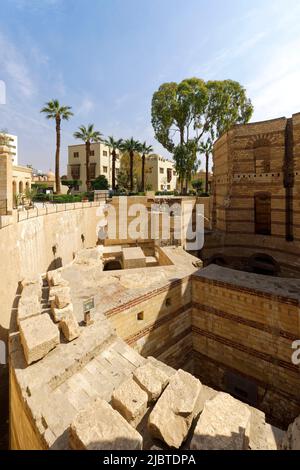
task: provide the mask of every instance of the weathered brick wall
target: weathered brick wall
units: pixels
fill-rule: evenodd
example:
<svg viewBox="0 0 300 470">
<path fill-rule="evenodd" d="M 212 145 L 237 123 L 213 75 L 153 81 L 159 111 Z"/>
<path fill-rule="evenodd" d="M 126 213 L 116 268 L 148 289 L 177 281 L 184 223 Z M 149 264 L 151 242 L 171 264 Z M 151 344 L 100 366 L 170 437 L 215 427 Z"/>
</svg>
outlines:
<svg viewBox="0 0 300 470">
<path fill-rule="evenodd" d="M 226 372 L 230 371 L 245 378 L 257 387 L 258 399 L 256 405 L 266 413 L 274 423 L 285 426 L 300 414 L 300 398 L 299 394 L 300 380 L 300 367 L 292 364 L 291 357 L 293 351 L 291 347 L 293 341 L 300 337 L 299 315 L 300 311 L 298 301 L 280 297 L 222 282 L 204 278 L 195 274 L 192 278 L 192 329 L 194 360 L 194 374 L 200 378 L 203 382 L 220 389 L 226 389 L 225 376 Z"/>
<path fill-rule="evenodd" d="M 186 363 L 190 361 L 192 349 L 191 326 L 191 284 L 188 278 L 176 281 L 148 293 L 132 302 L 126 303 L 106 313 L 116 330 L 117 334 L 136 350 L 144 356 L 153 356 L 174 367 L 184 367 Z"/>
</svg>

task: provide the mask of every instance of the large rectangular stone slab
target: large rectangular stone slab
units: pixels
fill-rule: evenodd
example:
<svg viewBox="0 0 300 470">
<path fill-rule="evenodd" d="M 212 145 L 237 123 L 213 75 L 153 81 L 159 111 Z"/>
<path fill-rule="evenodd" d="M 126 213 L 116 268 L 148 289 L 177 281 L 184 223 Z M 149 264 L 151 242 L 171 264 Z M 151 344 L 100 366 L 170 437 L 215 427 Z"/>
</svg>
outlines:
<svg viewBox="0 0 300 470">
<path fill-rule="evenodd" d="M 224 393 L 218 393 L 215 398 L 206 401 L 204 408 L 196 425 L 190 446 L 191 450 L 248 450 L 249 446 L 249 441 L 251 418 L 251 413 L 248 406 L 237 400 L 228 394 Z"/>
<path fill-rule="evenodd" d="M 56 325 L 51 320 L 47 314 L 37 316 L 27 319 L 20 322 L 20 336 L 27 364 L 30 364 L 42 358 L 59 343 L 59 331 Z"/>
<path fill-rule="evenodd" d="M 55 308 L 56 307 L 51 307 L 51 311 L 53 318 L 54 322 L 61 322 L 65 317 L 69 317 L 74 314 L 73 311 L 73 306 L 74 305 L 70 304 L 65 307 L 61 309 Z"/>
<path fill-rule="evenodd" d="M 17 319 L 18 324 L 23 320 L 36 316 L 41 314 L 41 305 L 39 300 L 37 296 L 31 297 L 25 297 L 21 296 L 19 302 L 18 306 Z"/>
<path fill-rule="evenodd" d="M 69 444 L 72 449 L 85 450 L 141 450 L 143 441 L 142 436 L 115 410 L 104 400 L 99 398 L 92 402 L 76 416 L 70 427 L 69 434 Z"/>
<path fill-rule="evenodd" d="M 54 298 L 54 304 L 55 308 L 59 308 L 60 309 L 65 307 L 71 303 L 70 287 L 63 287 L 62 289 L 57 291 Z"/>
<path fill-rule="evenodd" d="M 113 393 L 111 402 L 113 407 L 121 413 L 122 415 L 131 425 L 135 426 L 139 423 L 146 413 L 147 411 L 148 396 L 146 392 L 140 388 L 140 386 L 131 378 L 122 383 Z"/>
<path fill-rule="evenodd" d="M 71 341 L 73 340 L 79 336 L 79 326 L 76 318 L 73 312 L 69 310 L 68 312 L 64 314 L 62 319 L 59 324 L 59 326 L 63 334 L 67 341 Z"/>
<path fill-rule="evenodd" d="M 124 269 L 146 267 L 146 257 L 140 247 L 133 247 L 129 248 L 123 248 L 122 254 L 123 264 Z"/>
<path fill-rule="evenodd" d="M 152 362 L 147 360 L 145 364 L 137 368 L 133 372 L 133 378 L 143 390 L 147 393 L 149 402 L 152 402 L 157 400 L 165 388 L 168 384 L 169 380 L 169 376 L 164 372 L 153 364 Z"/>
<path fill-rule="evenodd" d="M 49 286 L 57 286 L 68 285 L 68 282 L 62 278 L 61 271 L 59 270 L 55 270 L 51 271 L 48 271 L 46 276 Z"/>
<path fill-rule="evenodd" d="M 49 292 L 49 302 L 55 306 L 55 298 L 56 296 L 68 291 L 70 292 L 70 287 L 61 285 L 63 286 L 58 285 L 60 286 L 54 286 L 50 287 Z"/>
<path fill-rule="evenodd" d="M 149 417 L 148 428 L 151 434 L 154 438 L 158 438 L 164 441 L 169 447 L 179 448 L 187 437 L 190 428 L 197 409 L 197 404 L 202 386 L 200 381 L 188 373 L 182 370 L 178 370 L 170 379 L 169 385 L 166 388 L 154 407 Z"/>
</svg>

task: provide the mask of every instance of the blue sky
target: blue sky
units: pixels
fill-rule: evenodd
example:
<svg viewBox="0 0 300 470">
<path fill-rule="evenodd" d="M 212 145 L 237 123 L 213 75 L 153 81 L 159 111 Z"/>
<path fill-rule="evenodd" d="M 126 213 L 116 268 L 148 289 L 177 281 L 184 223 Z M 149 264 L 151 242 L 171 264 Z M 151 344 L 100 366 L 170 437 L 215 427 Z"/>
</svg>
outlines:
<svg viewBox="0 0 300 470">
<path fill-rule="evenodd" d="M 240 81 L 246 88 L 255 108 L 253 120 L 267 119 L 300 112 L 300 1 L 294 0 L 84 0 L 0 0 L 0 79 L 5 81 L 7 89 L 7 104 L 0 106 L 0 128 L 19 136 L 19 164 L 31 163 L 37 169 L 47 170 L 54 168 L 55 133 L 53 122 L 46 121 L 39 111 L 44 102 L 56 97 L 64 104 L 72 105 L 75 115 L 71 121 L 63 124 L 62 145 L 62 172 L 65 172 L 67 160 L 67 145 L 74 142 L 72 135 L 79 125 L 91 122 L 105 135 L 126 138 L 131 136 L 152 143 L 156 152 L 167 154 L 154 139 L 150 113 L 152 95 L 161 83 L 195 76 L 205 79 L 231 79 Z"/>
</svg>

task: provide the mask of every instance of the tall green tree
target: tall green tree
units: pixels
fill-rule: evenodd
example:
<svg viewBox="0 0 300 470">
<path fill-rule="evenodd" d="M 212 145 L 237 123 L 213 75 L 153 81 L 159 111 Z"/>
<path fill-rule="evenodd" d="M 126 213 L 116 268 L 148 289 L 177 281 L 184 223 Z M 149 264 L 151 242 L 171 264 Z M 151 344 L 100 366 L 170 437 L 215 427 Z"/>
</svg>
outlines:
<svg viewBox="0 0 300 470">
<path fill-rule="evenodd" d="M 144 192 L 145 190 L 145 161 L 146 155 L 148 155 L 152 153 L 153 151 L 153 147 L 145 142 L 144 141 L 141 145 L 142 161 L 141 181 L 141 191 Z"/>
<path fill-rule="evenodd" d="M 116 184 L 116 167 L 117 151 L 121 149 L 123 141 L 122 139 L 116 140 L 111 136 L 109 136 L 105 143 L 111 149 L 112 161 L 112 189 L 115 190 Z"/>
<path fill-rule="evenodd" d="M 86 127 L 83 125 L 80 126 L 78 131 L 73 133 L 74 138 L 82 140 L 85 144 L 86 152 L 86 181 L 87 191 L 91 191 L 91 185 L 89 167 L 91 144 L 92 143 L 100 142 L 102 134 L 98 131 L 94 130 L 94 124 L 90 124 Z"/>
<path fill-rule="evenodd" d="M 124 140 L 121 146 L 121 151 L 124 152 L 128 152 L 130 159 L 130 189 L 132 192 L 134 187 L 133 178 L 134 155 L 137 151 L 138 154 L 141 150 L 141 144 L 140 142 L 133 139 L 133 137 L 130 139 Z"/>
<path fill-rule="evenodd" d="M 53 99 L 45 104 L 45 105 L 40 112 L 45 114 L 47 119 L 54 119 L 56 123 L 56 143 L 55 166 L 56 193 L 60 194 L 61 190 L 60 177 L 60 156 L 61 134 L 61 120 L 69 120 L 73 114 L 71 111 L 72 108 L 69 106 L 61 105 L 57 99 Z"/>
<path fill-rule="evenodd" d="M 235 124 L 249 122 L 253 112 L 253 107 L 246 95 L 246 90 L 237 82 L 231 80 L 206 82 L 197 78 L 184 79 L 180 84 L 173 82 L 162 84 L 154 94 L 152 100 L 152 122 L 156 139 L 170 152 L 174 154 L 174 158 L 177 166 L 176 170 L 183 176 L 180 178 L 190 179 L 190 170 L 198 155 L 194 151 L 195 146 L 199 148 L 201 142 L 206 142 L 209 136 L 213 141 Z"/>
</svg>

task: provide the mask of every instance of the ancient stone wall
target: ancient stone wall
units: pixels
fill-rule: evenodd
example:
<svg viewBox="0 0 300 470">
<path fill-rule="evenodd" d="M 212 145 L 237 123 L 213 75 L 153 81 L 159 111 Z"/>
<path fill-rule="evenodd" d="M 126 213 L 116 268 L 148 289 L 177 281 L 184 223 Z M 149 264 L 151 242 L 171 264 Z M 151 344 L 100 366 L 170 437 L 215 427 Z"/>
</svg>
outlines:
<svg viewBox="0 0 300 470">
<path fill-rule="evenodd" d="M 251 285 L 251 281 L 244 274 L 216 266 L 212 266 L 192 276 L 192 331 L 194 358 L 194 374 L 205 383 L 220 389 L 228 391 L 227 377 L 231 384 L 236 384 L 236 394 L 241 399 L 248 400 L 261 409 L 276 423 L 284 427 L 300 413 L 299 389 L 300 383 L 300 368 L 292 363 L 292 342 L 300 337 L 299 311 L 299 300 L 291 297 L 287 288 L 276 292 L 276 284 L 273 291 L 263 289 L 264 280 L 259 276 L 251 274 L 252 278 L 257 276 L 257 286 Z"/>
<path fill-rule="evenodd" d="M 6 343 L 12 313 L 16 307 L 18 282 L 24 278 L 33 276 L 38 273 L 43 273 L 50 269 L 54 269 L 71 261 L 75 253 L 83 247 L 95 246 L 97 238 L 96 229 L 98 215 L 99 203 L 71 204 L 50 207 L 46 209 L 39 209 L 39 217 L 36 211 L 25 211 L 18 216 L 21 221 L 17 222 L 17 215 L 15 211 L 13 216 L 7 216 L 1 217 L 0 244 L 1 261 L 0 266 L 0 296 L 1 300 L 0 319 L 0 340 Z M 0 364 L 0 418 L 5 411 L 7 387 L 7 366 Z M 84 235 L 84 244 L 80 236 Z"/>
<path fill-rule="evenodd" d="M 299 272 L 300 236 L 299 216 L 300 212 L 300 161 L 299 157 L 300 141 L 300 114 L 294 114 L 290 119 L 282 118 L 234 127 L 217 141 L 214 148 L 214 208 L 215 218 L 214 229 L 224 234 L 222 238 L 215 234 L 206 240 L 205 258 L 209 259 L 214 253 L 222 251 L 224 255 L 233 256 L 234 247 L 239 250 L 237 256 L 250 256 L 258 252 L 266 252 L 282 265 L 285 273 L 289 267 Z M 284 259 L 287 252 L 292 261 Z"/>
<path fill-rule="evenodd" d="M 190 367 L 192 347 L 191 326 L 191 285 L 188 277 L 187 279 L 180 279 L 138 298 L 134 301 L 122 305 L 106 313 L 116 330 L 118 335 L 137 351 L 144 356 L 154 356 L 169 365 L 176 368 L 183 367 L 186 369 Z"/>
</svg>

